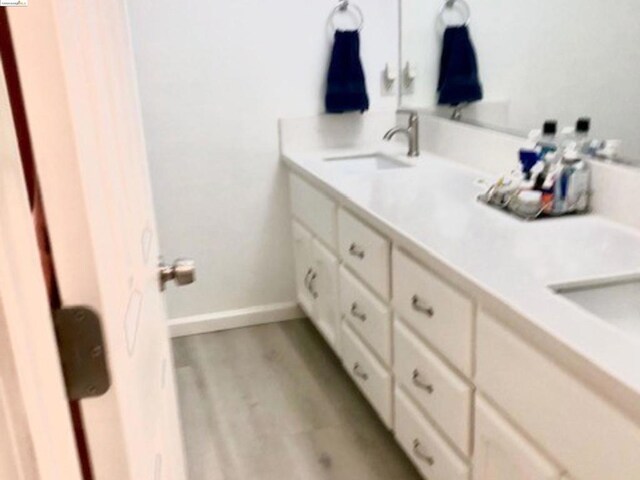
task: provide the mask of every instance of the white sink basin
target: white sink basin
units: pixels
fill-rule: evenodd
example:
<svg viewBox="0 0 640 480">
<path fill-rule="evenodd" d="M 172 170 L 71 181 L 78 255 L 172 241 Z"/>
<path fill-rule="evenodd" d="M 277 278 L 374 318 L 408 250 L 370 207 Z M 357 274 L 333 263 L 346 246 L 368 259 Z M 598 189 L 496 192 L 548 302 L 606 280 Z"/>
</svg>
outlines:
<svg viewBox="0 0 640 480">
<path fill-rule="evenodd" d="M 347 156 L 341 156 L 324 158 L 324 162 L 331 165 L 333 167 L 338 168 L 345 173 L 362 173 L 401 168 L 407 168 L 413 166 L 396 158 L 380 153 L 374 153 L 372 154 L 366 154 Z"/>
<path fill-rule="evenodd" d="M 629 276 L 575 283 L 551 287 L 556 293 L 578 305 L 610 324 L 629 334 L 640 337 L 640 275 L 629 275 Z"/>
</svg>

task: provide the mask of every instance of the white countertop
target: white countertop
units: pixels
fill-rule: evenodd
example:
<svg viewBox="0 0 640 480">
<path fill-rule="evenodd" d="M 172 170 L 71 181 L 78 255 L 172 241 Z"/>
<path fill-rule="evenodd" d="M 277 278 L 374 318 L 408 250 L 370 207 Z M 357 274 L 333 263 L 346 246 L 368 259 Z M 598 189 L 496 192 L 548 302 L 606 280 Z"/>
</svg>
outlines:
<svg viewBox="0 0 640 480">
<path fill-rule="evenodd" d="M 413 168 L 403 168 L 364 173 L 344 173 L 322 159 L 330 156 L 380 151 L 369 147 L 355 151 L 288 152 L 282 155 L 286 164 L 342 203 L 354 208 L 376 227 L 395 233 L 414 248 L 439 261 L 477 287 L 482 294 L 477 299 L 482 306 L 482 295 L 487 295 L 505 305 L 550 338 L 621 385 L 636 398 L 624 401 L 640 399 L 640 339 L 619 330 L 551 291 L 549 285 L 598 277 L 606 277 L 640 272 L 640 232 L 595 215 L 579 216 L 526 222 L 479 203 L 475 198 L 488 187 L 478 184 L 478 179 L 488 179 L 487 175 L 434 155 L 422 154 Z"/>
</svg>

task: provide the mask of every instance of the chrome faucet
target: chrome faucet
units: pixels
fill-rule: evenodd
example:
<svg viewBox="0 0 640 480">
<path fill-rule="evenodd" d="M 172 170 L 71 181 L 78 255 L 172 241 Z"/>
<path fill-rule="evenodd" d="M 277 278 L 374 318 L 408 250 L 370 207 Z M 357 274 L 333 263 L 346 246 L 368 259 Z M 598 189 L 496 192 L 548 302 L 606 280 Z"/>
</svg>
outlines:
<svg viewBox="0 0 640 480">
<path fill-rule="evenodd" d="M 401 133 L 407 136 L 409 143 L 409 147 L 408 156 L 412 157 L 416 157 L 420 155 L 419 140 L 419 116 L 416 111 L 406 110 L 399 110 L 398 113 L 408 113 L 409 115 L 408 127 L 406 128 L 395 127 L 386 132 L 383 138 L 384 140 L 389 141 L 394 138 L 395 134 Z"/>
</svg>

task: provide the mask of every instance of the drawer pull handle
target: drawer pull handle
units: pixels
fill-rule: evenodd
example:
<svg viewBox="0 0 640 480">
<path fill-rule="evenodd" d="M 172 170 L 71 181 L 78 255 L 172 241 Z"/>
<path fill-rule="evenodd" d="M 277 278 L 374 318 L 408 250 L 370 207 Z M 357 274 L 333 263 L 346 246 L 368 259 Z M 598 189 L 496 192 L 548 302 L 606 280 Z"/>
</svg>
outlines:
<svg viewBox="0 0 640 480">
<path fill-rule="evenodd" d="M 413 383 L 415 386 L 424 390 L 429 394 L 431 394 L 435 391 L 433 385 L 429 384 L 426 383 L 421 380 L 420 379 L 420 373 L 417 368 L 413 370 L 412 379 Z"/>
<path fill-rule="evenodd" d="M 360 365 L 356 362 L 353 367 L 353 373 L 358 377 L 365 381 L 367 381 L 369 377 L 368 374 L 362 371 Z"/>
<path fill-rule="evenodd" d="M 358 306 L 356 302 L 352 302 L 351 308 L 350 312 L 352 316 L 359 319 L 364 322 L 367 318 L 367 315 L 364 313 L 359 311 Z"/>
<path fill-rule="evenodd" d="M 317 299 L 319 295 L 316 289 L 315 288 L 315 281 L 317 278 L 317 273 L 312 270 L 311 269 L 311 274 L 308 281 L 308 289 L 314 299 Z"/>
<path fill-rule="evenodd" d="M 349 252 L 351 255 L 360 259 L 364 259 L 365 255 L 365 253 L 363 249 L 356 244 L 352 243 L 349 248 Z"/>
<path fill-rule="evenodd" d="M 419 440 L 418 439 L 414 439 L 413 444 L 413 451 L 416 457 L 417 457 L 425 462 L 430 466 L 432 466 L 436 463 L 433 457 L 429 455 L 425 454 L 421 451 L 421 444 Z"/>
<path fill-rule="evenodd" d="M 412 305 L 413 309 L 421 313 L 426 314 L 429 318 L 433 317 L 435 313 L 433 308 L 427 305 L 425 305 L 417 295 L 413 295 L 412 300 Z"/>
</svg>

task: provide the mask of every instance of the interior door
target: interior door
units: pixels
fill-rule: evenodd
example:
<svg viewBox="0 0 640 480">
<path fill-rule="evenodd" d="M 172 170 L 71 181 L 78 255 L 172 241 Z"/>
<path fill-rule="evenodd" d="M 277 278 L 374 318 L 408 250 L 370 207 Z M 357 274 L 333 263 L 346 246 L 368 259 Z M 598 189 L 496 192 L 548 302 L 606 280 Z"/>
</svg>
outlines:
<svg viewBox="0 0 640 480">
<path fill-rule="evenodd" d="M 0 68 L 0 479 L 13 480 L 81 480 L 81 472 L 58 354 L 45 282 L 40 263 L 33 219 L 31 212 L 2 68 Z"/>
<path fill-rule="evenodd" d="M 62 303 L 66 306 L 81 304 L 92 307 L 102 319 L 112 385 L 104 396 L 81 400 L 81 411 L 95 480 L 184 480 L 185 473 L 176 399 L 172 355 L 169 342 L 164 307 L 158 284 L 158 247 L 139 104 L 125 5 L 122 0 L 37 0 L 25 8 L 11 9 L 8 13 L 36 163 L 40 179 Z"/>
</svg>

